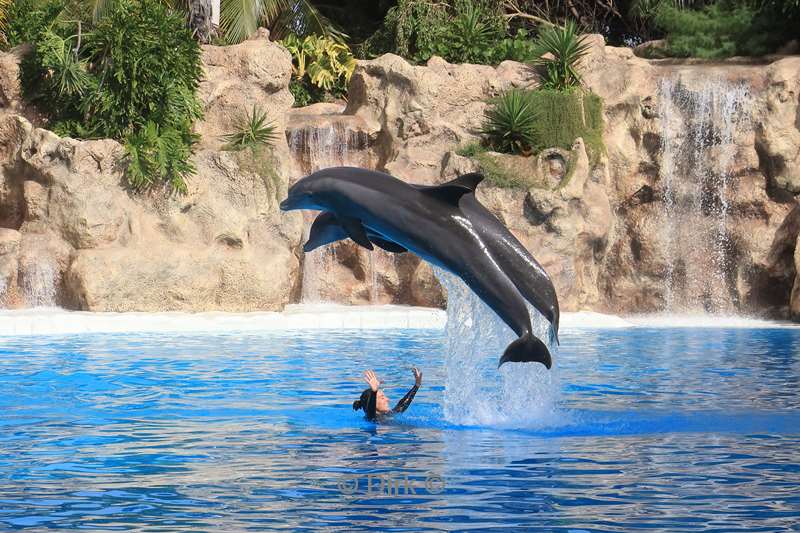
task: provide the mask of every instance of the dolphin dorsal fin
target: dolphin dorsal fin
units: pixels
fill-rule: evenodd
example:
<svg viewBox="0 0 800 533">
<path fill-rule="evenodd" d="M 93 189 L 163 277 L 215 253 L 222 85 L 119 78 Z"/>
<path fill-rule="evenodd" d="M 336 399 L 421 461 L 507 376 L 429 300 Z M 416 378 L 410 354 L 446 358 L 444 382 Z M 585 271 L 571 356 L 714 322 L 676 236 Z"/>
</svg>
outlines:
<svg viewBox="0 0 800 533">
<path fill-rule="evenodd" d="M 438 186 L 417 187 L 420 191 L 426 194 L 437 197 L 439 200 L 457 207 L 460 199 L 465 194 L 474 193 L 477 186 L 485 177 L 479 173 L 468 173 L 460 176 L 450 181 Z"/>
<path fill-rule="evenodd" d="M 458 186 L 467 188 L 474 192 L 479 184 L 483 181 L 484 175 L 478 172 L 473 172 L 471 173 L 463 174 L 444 184 L 441 186 Z"/>
<path fill-rule="evenodd" d="M 374 248 L 367 235 L 366 230 L 359 219 L 340 215 L 337 215 L 337 219 L 344 230 L 353 241 L 365 248 L 373 251 Z"/>
</svg>

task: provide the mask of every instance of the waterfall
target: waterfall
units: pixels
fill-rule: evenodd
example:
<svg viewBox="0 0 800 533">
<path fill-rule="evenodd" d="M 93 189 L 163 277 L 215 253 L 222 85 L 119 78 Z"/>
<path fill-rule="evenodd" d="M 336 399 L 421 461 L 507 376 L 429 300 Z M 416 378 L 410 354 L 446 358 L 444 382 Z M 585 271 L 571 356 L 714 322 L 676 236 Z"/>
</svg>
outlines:
<svg viewBox="0 0 800 533">
<path fill-rule="evenodd" d="M 451 423 L 471 425 L 533 426 L 554 425 L 565 417 L 556 409 L 559 389 L 557 353 L 553 352 L 555 364 L 550 371 L 538 363 L 508 363 L 498 369 L 497 364 L 507 345 L 517 338 L 511 329 L 457 277 L 435 268 L 435 274 L 447 292 L 446 354 L 445 358 L 446 376 L 444 399 L 445 418 Z M 547 340 L 549 323 L 539 312 L 529 306 L 534 335 Z"/>
<path fill-rule="evenodd" d="M 662 202 L 661 227 L 666 265 L 664 279 L 665 311 L 684 311 L 703 310 L 709 312 L 732 311 L 737 305 L 732 276 L 732 258 L 733 244 L 728 231 L 731 189 L 734 184 L 734 165 L 737 152 L 737 140 L 752 131 L 748 110 L 751 103 L 749 89 L 745 84 L 706 77 L 702 80 L 662 79 L 659 88 L 659 127 L 662 137 L 662 156 L 660 173 Z"/>
<path fill-rule="evenodd" d="M 56 307 L 56 292 L 59 274 L 56 262 L 51 256 L 39 256 L 35 261 L 31 261 L 20 267 L 20 278 L 19 283 L 21 287 L 24 302 L 30 307 Z"/>
<path fill-rule="evenodd" d="M 301 169 L 303 174 L 308 174 L 323 168 L 338 166 L 356 166 L 370 168 L 372 164 L 368 149 L 369 143 L 369 135 L 357 125 L 350 127 L 351 117 L 346 117 L 339 115 L 322 115 L 327 122 L 312 124 L 306 124 L 288 131 L 287 140 L 291 151 Z"/>
<path fill-rule="evenodd" d="M 366 125 L 359 117 L 333 114 L 298 114 L 293 116 L 287 129 L 287 141 L 293 157 L 298 177 L 329 167 L 340 166 L 356 166 L 364 168 L 374 168 L 374 163 L 369 148 L 370 140 Z M 335 283 L 333 272 L 337 265 L 337 260 L 333 245 L 327 245 L 305 254 L 303 265 L 303 278 L 301 303 L 320 303 L 325 301 L 324 288 Z M 366 272 L 370 303 L 378 303 L 377 271 L 375 254 L 383 252 L 371 251 L 368 256 L 368 272 Z M 304 238 L 307 240 L 311 225 L 318 212 L 304 212 L 306 226 Z"/>
</svg>

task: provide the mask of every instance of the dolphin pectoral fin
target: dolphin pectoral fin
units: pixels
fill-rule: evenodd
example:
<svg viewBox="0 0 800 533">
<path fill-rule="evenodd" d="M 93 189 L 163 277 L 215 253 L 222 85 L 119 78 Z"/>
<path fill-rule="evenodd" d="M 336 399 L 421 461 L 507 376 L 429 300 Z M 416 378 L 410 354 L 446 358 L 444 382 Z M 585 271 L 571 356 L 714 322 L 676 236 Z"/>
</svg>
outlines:
<svg viewBox="0 0 800 533">
<path fill-rule="evenodd" d="M 350 217 L 338 216 L 337 218 L 344 230 L 353 241 L 365 248 L 373 251 L 374 248 L 367 235 L 366 229 L 365 229 L 360 220 Z"/>
<path fill-rule="evenodd" d="M 499 362 L 498 368 L 507 362 L 541 362 L 546 368 L 550 369 L 552 365 L 552 360 L 550 352 L 546 345 L 539 339 L 528 332 L 510 344 L 506 349 Z"/>
<path fill-rule="evenodd" d="M 309 232 L 309 237 L 303 248 L 304 252 L 308 253 L 315 249 L 328 244 L 347 238 L 346 231 L 342 228 L 334 214 L 330 212 L 323 212 L 317 216 L 312 225 Z"/>
<path fill-rule="evenodd" d="M 388 240 L 374 236 L 370 236 L 369 239 L 371 242 L 387 252 L 396 253 L 402 253 L 407 252 L 407 249 L 400 245 Z"/>
</svg>

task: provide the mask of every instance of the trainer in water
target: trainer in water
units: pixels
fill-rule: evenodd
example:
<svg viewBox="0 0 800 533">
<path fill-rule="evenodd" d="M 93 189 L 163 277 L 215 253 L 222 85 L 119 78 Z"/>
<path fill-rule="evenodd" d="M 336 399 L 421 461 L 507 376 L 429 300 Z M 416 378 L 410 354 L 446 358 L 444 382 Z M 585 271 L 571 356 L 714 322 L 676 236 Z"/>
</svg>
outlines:
<svg viewBox="0 0 800 533">
<path fill-rule="evenodd" d="M 526 300 L 547 318 L 551 325 L 551 340 L 557 341 L 559 314 L 557 297 L 550 277 L 519 241 L 475 197 L 475 189 L 484 177 L 476 173 L 466 174 L 440 186 L 414 186 L 387 174 L 354 167 L 334 167 L 316 172 L 300 180 L 289 189 L 288 198 L 281 203 L 281 210 L 311 209 L 323 211 L 312 225 L 309 240 L 304 247 L 306 251 L 347 237 L 371 251 L 374 245 L 394 253 L 410 252 L 460 277 L 519 337 L 507 347 L 500 360 L 500 365 L 509 362 L 540 362 L 550 369 L 552 360 L 548 346 L 533 334 Z"/>
<path fill-rule="evenodd" d="M 364 379 L 370 386 L 363 391 L 359 399 L 353 403 L 353 409 L 357 411 L 363 409 L 365 413 L 365 417 L 371 421 L 380 421 L 392 415 L 404 412 L 410 405 L 422 382 L 422 373 L 415 366 L 412 370 L 415 380 L 415 384 L 397 404 L 392 410 L 389 406 L 389 399 L 380 388 L 381 383 L 375 374 L 371 369 L 364 372 Z"/>
</svg>

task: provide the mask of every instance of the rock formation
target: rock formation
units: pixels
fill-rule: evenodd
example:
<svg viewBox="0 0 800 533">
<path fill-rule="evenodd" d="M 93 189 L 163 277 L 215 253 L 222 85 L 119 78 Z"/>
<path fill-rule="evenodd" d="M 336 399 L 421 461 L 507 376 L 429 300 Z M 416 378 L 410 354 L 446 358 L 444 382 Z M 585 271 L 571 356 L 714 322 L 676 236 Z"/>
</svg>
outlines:
<svg viewBox="0 0 800 533">
<path fill-rule="evenodd" d="M 230 311 L 277 310 L 298 297 L 300 260 L 297 255 L 303 224 L 298 214 L 282 214 L 277 207 L 288 187 L 288 146 L 279 143 L 273 156 L 255 161 L 248 155 L 217 151 L 219 135 L 241 114 L 256 104 L 268 109 L 280 122 L 293 102 L 288 90 L 290 58 L 286 51 L 262 37 L 232 47 L 203 47 L 207 77 L 200 91 L 205 107 L 205 122 L 198 125 L 204 138 L 193 160 L 198 172 L 188 182 L 188 195 L 173 195 L 162 189 L 139 195 L 125 188 L 123 148 L 112 140 L 82 141 L 60 137 L 35 126 L 17 113 L 19 103 L 0 108 L 0 152 L 2 156 L 0 190 L 0 293 L 5 295 L 6 305 L 61 305 L 69 308 L 99 311 L 219 310 Z M 19 102 L 18 96 L 4 94 L 6 101 Z"/>
<path fill-rule="evenodd" d="M 474 160 L 456 154 L 458 147 L 479 139 L 486 100 L 512 87 L 536 87 L 539 77 L 529 66 L 507 61 L 496 67 L 450 64 L 437 57 L 418 67 L 393 54 L 358 63 L 345 107 L 328 104 L 290 110 L 290 56 L 262 32 L 257 38 L 232 47 L 203 47 L 206 78 L 200 89 L 206 118 L 196 126 L 203 139 L 194 159 L 198 169 L 186 196 L 171 196 L 160 190 L 138 195 L 124 189 L 121 147 L 116 142 L 64 140 L 45 130 L 20 100 L 13 71 L 20 52 L 0 55 L 4 71 L 0 79 L 0 292 L 7 306 L 54 300 L 70 308 L 98 310 L 238 310 L 277 309 L 311 291 L 316 298 L 351 303 L 393 303 L 441 306 L 445 297 L 430 268 L 413 256 L 366 252 L 345 240 L 318 256 L 302 254 L 303 217 L 281 214 L 276 207 L 290 180 L 330 163 L 374 166 L 414 183 L 438 184 L 477 167 Z M 530 178 L 530 187 L 501 188 L 484 181 L 478 198 L 514 232 L 553 276 L 563 310 L 588 309 L 621 313 L 696 308 L 800 318 L 800 254 L 797 250 L 800 217 L 795 196 L 800 190 L 800 57 L 787 57 L 764 64 L 689 65 L 637 57 L 630 49 L 605 47 L 600 36 L 592 36 L 592 50 L 583 66 L 586 86 L 605 100 L 605 154 L 590 158 L 580 138 L 570 150 L 553 150 L 527 160 L 492 155 Z M 230 130 L 239 115 L 255 105 L 265 108 L 287 140 L 276 143 L 272 158 L 256 161 L 220 150 L 219 135 Z M 669 101 L 670 95 L 708 106 L 709 78 L 747 91 L 747 126 L 724 131 L 716 121 L 706 123 Z M 708 253 L 695 238 L 717 235 L 719 245 Z M 693 174 L 683 167 L 704 158 L 712 161 Z M 32 290 L 51 272 L 54 290 Z M 695 140 L 704 147 L 689 155 L 680 153 Z"/>
</svg>

